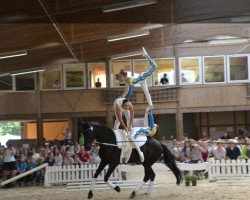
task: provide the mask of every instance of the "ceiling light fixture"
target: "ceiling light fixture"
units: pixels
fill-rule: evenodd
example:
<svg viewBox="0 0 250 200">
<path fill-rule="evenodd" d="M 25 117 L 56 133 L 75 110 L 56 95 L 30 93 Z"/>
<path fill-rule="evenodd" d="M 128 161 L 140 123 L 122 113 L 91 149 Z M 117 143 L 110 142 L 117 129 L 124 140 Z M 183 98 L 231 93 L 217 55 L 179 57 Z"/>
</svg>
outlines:
<svg viewBox="0 0 250 200">
<path fill-rule="evenodd" d="M 140 51 L 136 51 L 138 52 L 132 52 L 120 54 L 117 54 L 110 57 L 112 60 L 124 58 L 135 56 L 142 55 L 142 52 Z"/>
<path fill-rule="evenodd" d="M 22 51 L 9 52 L 5 53 L 0 53 L 0 59 L 3 59 L 15 57 L 23 56 L 27 55 L 27 51 L 26 50 L 22 50 Z"/>
<path fill-rule="evenodd" d="M 248 42 L 249 40 L 245 38 L 239 38 L 235 39 L 227 39 L 215 40 L 211 40 L 209 43 L 210 46 L 221 45 L 227 45 L 242 44 Z"/>
<path fill-rule="evenodd" d="M 43 67 L 38 67 L 40 68 L 35 68 L 20 70 L 12 72 L 10 72 L 10 75 L 13 76 L 27 74 L 32 73 L 41 72 L 45 71 L 45 68 Z"/>
<path fill-rule="evenodd" d="M 138 7 L 149 5 L 157 3 L 157 0 L 132 0 L 128 1 L 120 3 L 112 4 L 105 6 L 103 6 L 103 13 L 113 12 L 115 11 L 127 9 Z"/>
<path fill-rule="evenodd" d="M 145 36 L 150 34 L 151 33 L 147 30 L 142 30 L 144 31 L 140 31 L 128 33 L 117 35 L 107 37 L 107 41 L 110 42 L 121 40 L 128 39 L 132 38 Z"/>
</svg>

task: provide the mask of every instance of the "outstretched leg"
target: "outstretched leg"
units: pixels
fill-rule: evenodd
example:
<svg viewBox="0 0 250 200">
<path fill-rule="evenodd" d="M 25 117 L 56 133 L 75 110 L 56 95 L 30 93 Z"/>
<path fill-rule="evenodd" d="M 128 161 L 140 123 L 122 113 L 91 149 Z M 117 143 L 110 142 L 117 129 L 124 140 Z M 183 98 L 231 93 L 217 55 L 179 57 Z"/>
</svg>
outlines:
<svg viewBox="0 0 250 200">
<path fill-rule="evenodd" d="M 150 178 L 150 168 L 152 168 L 144 165 L 144 169 L 145 173 L 143 180 L 137 185 L 133 191 L 130 196 L 131 199 L 134 199 L 136 195 L 136 191 L 137 193 L 145 184 Z"/>
<path fill-rule="evenodd" d="M 115 185 L 110 181 L 108 180 L 110 176 L 113 172 L 117 166 L 119 164 L 110 164 L 109 168 L 108 169 L 106 174 L 105 175 L 104 180 L 110 188 L 116 190 L 118 192 L 120 192 L 120 187 Z"/>
<path fill-rule="evenodd" d="M 91 183 L 90 188 L 88 195 L 88 199 L 91 199 L 93 197 L 93 193 L 95 186 L 96 180 L 99 175 L 103 169 L 104 169 L 107 164 L 106 162 L 102 161 L 101 162 L 98 167 L 98 168 L 95 173 Z"/>
</svg>

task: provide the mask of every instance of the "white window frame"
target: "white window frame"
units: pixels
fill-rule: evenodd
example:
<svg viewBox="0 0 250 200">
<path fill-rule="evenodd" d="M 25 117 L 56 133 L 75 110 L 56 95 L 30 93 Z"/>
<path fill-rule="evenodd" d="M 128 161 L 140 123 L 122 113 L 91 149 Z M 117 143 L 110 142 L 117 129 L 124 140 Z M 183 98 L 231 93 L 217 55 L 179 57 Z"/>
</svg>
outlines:
<svg viewBox="0 0 250 200">
<path fill-rule="evenodd" d="M 226 60 L 226 56 L 224 55 L 215 55 L 211 56 L 203 56 L 202 59 L 202 63 L 203 79 L 203 84 L 209 85 L 218 84 L 225 84 L 227 81 L 227 73 Z M 205 58 L 212 58 L 214 57 L 223 57 L 224 59 L 224 81 L 222 82 L 205 82 Z"/>
<path fill-rule="evenodd" d="M 124 86 L 114 86 L 113 78 L 112 75 L 114 76 L 112 69 L 112 61 L 129 61 L 130 63 L 131 69 L 131 73 L 133 77 L 133 64 L 132 59 L 123 59 L 121 60 L 111 60 L 109 61 L 109 65 L 110 77 L 109 75 L 110 81 L 110 88 L 124 88 Z"/>
<path fill-rule="evenodd" d="M 194 56 L 190 57 L 179 57 L 178 61 L 179 69 L 179 79 L 180 85 L 195 85 L 202 84 L 203 82 L 203 76 L 202 78 L 203 71 L 202 73 L 203 69 L 202 64 L 201 58 L 202 60 L 201 56 Z M 199 82 L 186 83 L 182 83 L 182 77 L 181 75 L 182 71 L 181 60 L 183 59 L 198 59 L 199 61 Z"/>
<path fill-rule="evenodd" d="M 63 69 L 62 71 L 63 77 L 62 81 L 63 79 L 63 86 L 64 90 L 74 90 L 85 89 L 87 88 L 86 81 L 86 64 L 84 63 L 73 63 L 71 64 L 63 64 Z M 83 69 L 82 68 L 83 72 L 83 87 L 66 87 L 66 68 L 69 67 L 80 66 L 78 65 L 82 65 Z M 62 87 L 61 88 L 62 90 Z"/>
<path fill-rule="evenodd" d="M 135 62 L 138 61 L 147 61 L 147 62 L 149 66 L 148 60 L 146 59 L 133 59 L 132 62 L 133 60 L 132 65 L 132 75 L 134 78 L 135 68 Z M 151 85 L 148 85 L 148 87 L 153 87 L 154 86 L 153 82 L 153 78 L 151 74 L 150 80 L 151 78 Z M 135 85 L 135 87 L 139 87 L 141 86 Z"/>
<path fill-rule="evenodd" d="M 10 76 L 12 81 L 12 89 L 10 90 L 0 90 L 0 93 L 5 93 L 14 92 L 15 91 L 14 88 L 15 90 L 15 86 L 14 83 L 15 85 L 15 80 L 14 76 Z M 6 76 L 8 76 L 7 74 Z M 2 77 L 4 77 L 3 75 Z"/>
<path fill-rule="evenodd" d="M 228 83 L 244 83 L 249 82 L 250 78 L 250 58 L 249 54 L 237 54 L 235 55 L 227 55 L 227 75 Z M 247 57 L 248 71 L 248 79 L 242 80 L 231 80 L 230 77 L 230 58 L 232 57 Z"/>
<path fill-rule="evenodd" d="M 60 77 L 60 82 L 61 88 L 59 89 L 55 89 L 51 88 L 45 89 L 41 86 L 43 86 L 42 77 L 42 73 L 44 72 L 40 72 L 39 75 L 40 82 L 39 80 L 40 84 L 40 90 L 43 91 L 52 91 L 63 90 L 63 83 L 62 85 L 63 81 L 63 72 L 62 65 L 60 65 L 60 72 L 61 70 Z M 45 70 L 46 72 L 46 69 Z"/>
<path fill-rule="evenodd" d="M 18 90 L 17 92 L 16 85 L 16 76 L 17 76 L 19 75 L 13 76 L 12 81 L 13 79 L 13 92 L 19 93 L 20 92 L 32 92 L 36 91 L 37 87 L 36 80 L 36 73 L 38 72 L 33 72 L 35 73 L 32 73 L 34 77 L 34 90 Z"/>
<path fill-rule="evenodd" d="M 97 89 L 98 90 L 108 88 L 107 85 L 108 87 L 107 82 L 107 69 L 106 62 L 102 62 L 100 61 L 98 62 L 89 62 L 87 63 L 87 67 L 88 81 L 87 80 L 88 84 L 87 82 L 88 88 L 88 89 L 92 89 L 96 90 Z M 89 65 L 92 64 L 97 64 L 100 63 L 105 64 L 105 68 L 106 82 L 106 87 L 98 87 L 100 88 L 94 87 L 90 87 L 90 80 L 91 82 L 89 75 Z"/>
<path fill-rule="evenodd" d="M 176 84 L 176 58 L 174 57 L 171 57 L 167 58 L 157 58 L 153 59 L 154 61 L 161 60 L 168 60 L 172 59 L 174 62 L 174 84 L 169 84 L 161 85 L 159 84 L 160 85 L 155 85 L 155 80 L 154 76 L 152 77 L 153 81 L 153 86 L 156 87 L 162 87 L 171 86 L 175 86 Z"/>
</svg>

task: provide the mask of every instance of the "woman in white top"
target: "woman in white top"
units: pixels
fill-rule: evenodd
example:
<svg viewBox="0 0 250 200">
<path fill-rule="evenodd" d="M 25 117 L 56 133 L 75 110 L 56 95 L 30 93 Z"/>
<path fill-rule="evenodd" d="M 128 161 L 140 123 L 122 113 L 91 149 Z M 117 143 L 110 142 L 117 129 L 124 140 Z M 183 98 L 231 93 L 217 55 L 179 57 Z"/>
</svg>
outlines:
<svg viewBox="0 0 250 200">
<path fill-rule="evenodd" d="M 129 100 L 125 98 L 117 98 L 114 103 L 114 107 L 116 118 L 114 125 L 114 130 L 115 130 L 119 129 L 120 123 L 126 132 L 127 132 L 131 130 L 134 118 L 134 110 L 133 106 Z M 125 124 L 122 118 L 122 113 L 124 113 L 126 118 L 127 123 L 127 127 Z"/>
<path fill-rule="evenodd" d="M 3 170 L 3 180 L 6 180 L 9 175 L 11 179 L 13 177 L 16 175 L 17 171 L 17 166 L 15 158 L 16 151 L 10 143 L 9 144 L 8 142 L 7 147 L 4 151 L 4 155 Z"/>
</svg>

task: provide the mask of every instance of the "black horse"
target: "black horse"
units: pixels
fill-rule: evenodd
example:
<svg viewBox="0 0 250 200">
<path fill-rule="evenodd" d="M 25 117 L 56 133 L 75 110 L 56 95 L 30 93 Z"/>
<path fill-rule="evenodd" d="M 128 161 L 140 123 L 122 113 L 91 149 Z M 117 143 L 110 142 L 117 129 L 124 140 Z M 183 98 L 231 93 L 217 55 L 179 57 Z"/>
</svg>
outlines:
<svg viewBox="0 0 250 200">
<path fill-rule="evenodd" d="M 98 176 L 105 167 L 106 165 L 110 165 L 105 175 L 104 180 L 110 187 L 120 193 L 120 187 L 112 184 L 108 179 L 115 169 L 120 163 L 120 157 L 121 151 L 116 145 L 116 139 L 113 130 L 105 125 L 95 122 L 88 122 L 83 124 L 83 131 L 85 135 L 85 147 L 88 151 L 94 139 L 98 142 L 100 146 L 99 155 L 101 159 L 101 162 L 94 176 L 88 195 L 88 199 L 91 199 L 93 196 L 93 190 L 95 185 L 95 181 Z M 135 189 L 130 196 L 130 198 L 134 198 L 138 190 L 149 180 L 153 183 L 155 178 L 155 174 L 152 168 L 152 165 L 161 158 L 162 154 L 165 163 L 171 170 L 174 174 L 176 178 L 178 186 L 182 180 L 181 173 L 175 162 L 174 157 L 165 145 L 159 143 L 158 141 L 151 137 L 147 137 L 147 141 L 141 148 L 141 150 L 144 154 L 145 159 L 142 165 L 144 166 L 145 174 L 143 180 Z M 136 150 L 133 150 L 130 158 L 128 163 L 140 163 L 140 159 L 138 154 Z"/>
</svg>

